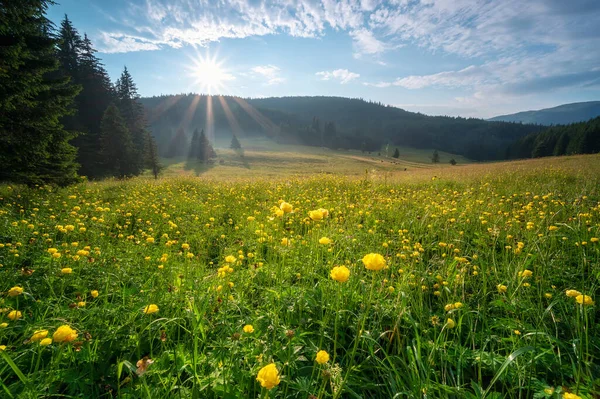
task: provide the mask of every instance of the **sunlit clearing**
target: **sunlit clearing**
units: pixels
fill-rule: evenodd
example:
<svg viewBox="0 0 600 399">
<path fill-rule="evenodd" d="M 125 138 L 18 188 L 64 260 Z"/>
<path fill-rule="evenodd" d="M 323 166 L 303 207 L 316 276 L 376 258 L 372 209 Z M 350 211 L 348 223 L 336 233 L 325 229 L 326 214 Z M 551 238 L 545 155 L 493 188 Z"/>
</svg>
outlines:
<svg viewBox="0 0 600 399">
<path fill-rule="evenodd" d="M 194 60 L 193 65 L 189 67 L 194 78 L 195 79 L 194 86 L 198 87 L 203 92 L 209 94 L 214 94 L 222 92 L 227 81 L 235 80 L 235 77 L 224 69 L 222 61 L 218 63 L 215 57 L 211 58 L 207 57 Z"/>
</svg>

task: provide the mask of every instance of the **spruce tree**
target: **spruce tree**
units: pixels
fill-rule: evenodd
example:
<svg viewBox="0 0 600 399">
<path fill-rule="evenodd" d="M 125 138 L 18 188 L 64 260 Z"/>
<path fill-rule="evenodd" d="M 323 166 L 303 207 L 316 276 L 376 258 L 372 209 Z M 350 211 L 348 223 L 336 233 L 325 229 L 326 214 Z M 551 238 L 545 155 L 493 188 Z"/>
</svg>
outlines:
<svg viewBox="0 0 600 399">
<path fill-rule="evenodd" d="M 439 163 L 440 161 L 440 159 L 439 154 L 437 150 L 434 150 L 434 151 L 432 155 L 432 162 L 435 163 Z"/>
<path fill-rule="evenodd" d="M 236 135 L 234 133 L 230 144 L 230 148 L 236 150 L 240 150 L 242 147 Z"/>
<path fill-rule="evenodd" d="M 137 171 L 132 164 L 131 160 L 134 147 L 130 132 L 127 128 L 118 108 L 114 104 L 110 104 L 106 110 L 102 119 L 101 125 L 100 150 L 106 172 L 112 176 L 125 177 L 135 175 Z"/>
<path fill-rule="evenodd" d="M 184 130 L 180 127 L 174 137 L 171 139 L 166 155 L 167 158 L 172 158 L 176 157 L 183 156 L 188 143 L 188 140 Z"/>
<path fill-rule="evenodd" d="M 395 159 L 399 158 L 400 155 L 399 150 L 400 149 L 396 148 L 394 154 L 393 153 L 393 158 L 397 158 Z"/>
<path fill-rule="evenodd" d="M 199 159 L 199 148 L 200 136 L 197 128 L 196 128 L 193 133 L 189 149 L 188 155 L 188 159 L 192 160 Z"/>
<path fill-rule="evenodd" d="M 56 50 L 58 42 L 52 33 L 52 24 L 45 16 L 48 5 L 53 3 L 46 0 L 22 0 L 10 2 L 3 2 L 0 12 L 0 85 L 2 92 L 0 99 L 0 180 L 25 183 L 30 185 L 48 183 L 63 185 L 76 181 L 77 177 L 76 150 L 69 143 L 75 134 L 66 130 L 59 120 L 70 112 L 69 108 L 78 91 L 77 87 L 69 83 L 69 78 L 57 74 L 58 64 Z"/>
<path fill-rule="evenodd" d="M 116 84 L 116 92 L 119 107 L 127 128 L 131 134 L 133 145 L 133 149 L 131 159 L 132 170 L 134 175 L 140 174 L 145 164 L 145 159 L 146 140 L 147 134 L 143 108 L 139 101 L 139 95 L 135 84 L 126 66 Z"/>
<path fill-rule="evenodd" d="M 216 153 L 213 148 L 210 142 L 205 134 L 203 128 L 200 134 L 198 141 L 197 154 L 197 158 L 202 162 L 208 162 L 212 158 L 216 157 Z"/>
<path fill-rule="evenodd" d="M 149 132 L 147 132 L 146 142 L 147 146 L 147 164 L 148 168 L 152 171 L 154 178 L 157 179 L 159 174 L 163 168 L 161 164 L 159 159 L 158 152 L 155 140 Z"/>
</svg>

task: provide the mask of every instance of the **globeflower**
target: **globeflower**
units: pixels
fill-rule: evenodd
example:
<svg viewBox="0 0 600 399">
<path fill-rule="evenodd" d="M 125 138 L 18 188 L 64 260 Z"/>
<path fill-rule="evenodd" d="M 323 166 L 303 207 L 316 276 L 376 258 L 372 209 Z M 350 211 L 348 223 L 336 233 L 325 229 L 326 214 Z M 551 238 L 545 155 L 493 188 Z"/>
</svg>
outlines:
<svg viewBox="0 0 600 399">
<path fill-rule="evenodd" d="M 252 325 L 248 324 L 243 327 L 243 331 L 246 333 L 253 333 L 254 331 L 254 329 Z"/>
<path fill-rule="evenodd" d="M 145 307 L 143 311 L 144 314 L 151 314 L 155 313 L 159 311 L 159 307 L 158 306 L 154 304 L 150 304 Z"/>
<path fill-rule="evenodd" d="M 72 268 L 62 268 L 61 271 L 62 274 L 72 274 Z"/>
<path fill-rule="evenodd" d="M 279 385 L 280 381 L 279 374 L 277 369 L 275 363 L 271 363 L 264 367 L 259 370 L 256 380 L 260 382 L 261 386 L 269 390 L 278 385 Z"/>
<path fill-rule="evenodd" d="M 364 256 L 362 260 L 363 264 L 364 264 L 366 269 L 371 270 L 377 271 L 385 268 L 386 264 L 385 258 L 381 255 L 376 253 L 371 253 Z"/>
<path fill-rule="evenodd" d="M 329 215 L 329 211 L 328 210 L 323 208 L 319 208 L 318 211 L 320 211 L 323 215 L 324 218 L 328 216 Z"/>
<path fill-rule="evenodd" d="M 327 237 L 323 237 L 319 239 L 319 243 L 325 245 L 331 244 L 333 241 Z"/>
<path fill-rule="evenodd" d="M 30 339 L 31 342 L 36 342 L 41 340 L 47 337 L 48 333 L 48 331 L 46 330 L 38 330 L 37 332 L 36 330 Z"/>
<path fill-rule="evenodd" d="M 506 285 L 498 284 L 497 287 L 498 293 L 503 294 L 501 293 L 506 293 L 507 289 L 507 287 Z"/>
<path fill-rule="evenodd" d="M 563 394 L 563 399 L 581 399 L 583 398 L 575 394 L 566 392 L 564 393 Z"/>
<path fill-rule="evenodd" d="M 456 325 L 455 321 L 453 319 L 449 318 L 448 318 L 446 322 L 447 327 L 450 329 L 454 328 Z"/>
<path fill-rule="evenodd" d="M 93 298 L 97 298 L 99 295 L 99 294 L 98 290 L 92 290 L 91 293 L 90 293 Z"/>
<path fill-rule="evenodd" d="M 317 352 L 315 361 L 320 364 L 324 364 L 328 362 L 330 358 L 328 353 L 326 351 L 322 350 L 321 350 Z"/>
<path fill-rule="evenodd" d="M 225 262 L 229 263 L 233 263 L 236 262 L 236 257 L 232 255 L 229 255 L 225 257 Z"/>
<path fill-rule="evenodd" d="M 19 295 L 23 293 L 23 288 L 19 286 L 14 286 L 8 291 L 8 295 L 12 297 L 18 296 Z"/>
<path fill-rule="evenodd" d="M 331 278 L 334 280 L 342 283 L 348 281 L 350 273 L 350 271 L 347 267 L 343 266 L 334 266 L 330 273 Z"/>
<path fill-rule="evenodd" d="M 594 305 L 594 302 L 590 296 L 579 294 L 575 299 L 577 303 L 585 306 L 592 305 Z"/>
<path fill-rule="evenodd" d="M 280 210 L 284 212 L 284 213 L 288 213 L 292 212 L 293 208 L 292 205 L 284 201 L 280 205 Z"/>
<path fill-rule="evenodd" d="M 577 291 L 578 290 L 574 290 L 570 289 L 572 290 L 567 290 L 565 294 L 566 294 L 567 297 L 576 297 L 582 295 L 581 292 Z"/>
<path fill-rule="evenodd" d="M 73 329 L 68 325 L 62 325 L 54 332 L 53 337 L 53 341 L 58 343 L 69 342 L 73 341 L 78 337 L 77 331 Z"/>
<path fill-rule="evenodd" d="M 43 347 L 50 345 L 52 342 L 52 338 L 45 338 L 40 341 L 40 346 L 44 346 Z"/>
<path fill-rule="evenodd" d="M 17 310 L 12 310 L 7 316 L 10 320 L 15 321 L 20 319 L 21 317 L 22 319 L 22 314 L 21 312 Z"/>
<path fill-rule="evenodd" d="M 323 213 L 319 210 L 314 210 L 309 212 L 309 217 L 314 221 L 318 221 L 322 220 L 324 216 Z"/>
<path fill-rule="evenodd" d="M 524 278 L 528 278 L 532 276 L 533 274 L 534 273 L 530 270 L 526 269 L 522 272 L 521 276 Z"/>
</svg>

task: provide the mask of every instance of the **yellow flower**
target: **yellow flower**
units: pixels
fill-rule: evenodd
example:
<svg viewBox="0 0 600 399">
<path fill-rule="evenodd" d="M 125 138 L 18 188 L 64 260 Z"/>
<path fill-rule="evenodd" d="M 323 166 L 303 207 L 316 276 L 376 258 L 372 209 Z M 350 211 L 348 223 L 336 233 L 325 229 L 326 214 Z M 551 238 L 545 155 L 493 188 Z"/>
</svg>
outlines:
<svg viewBox="0 0 600 399">
<path fill-rule="evenodd" d="M 319 243 L 325 245 L 331 244 L 333 241 L 327 237 L 323 237 L 319 239 Z"/>
<path fill-rule="evenodd" d="M 371 253 L 366 255 L 365 255 L 362 260 L 363 264 L 364 264 L 366 269 L 370 270 L 374 270 L 377 271 L 382 269 L 386 267 L 386 262 L 383 256 L 379 254 L 375 253 Z"/>
<path fill-rule="evenodd" d="M 566 291 L 566 296 L 571 297 L 576 297 L 582 295 L 581 292 L 577 291 L 578 290 L 573 290 L 571 289 Z"/>
<path fill-rule="evenodd" d="M 285 246 L 289 246 L 291 243 L 289 239 L 287 238 L 282 238 L 281 243 L 281 245 Z"/>
<path fill-rule="evenodd" d="M 5 351 L 6 349 L 6 345 L 0 345 L 0 352 Z"/>
<path fill-rule="evenodd" d="M 77 331 L 73 329 L 68 325 L 62 325 L 54 332 L 53 337 L 53 341 L 58 343 L 74 341 L 78 336 Z"/>
<path fill-rule="evenodd" d="M 99 294 L 98 290 L 93 290 L 91 291 L 91 295 L 93 298 L 97 298 L 99 295 Z"/>
<path fill-rule="evenodd" d="M 8 323 L 4 322 L 2 323 L 0 323 L 0 328 L 6 328 L 8 325 Z"/>
<path fill-rule="evenodd" d="M 10 312 L 7 317 L 11 320 L 14 321 L 19 319 L 22 317 L 22 313 L 20 311 L 14 310 Z"/>
<path fill-rule="evenodd" d="M 334 266 L 330 273 L 331 278 L 336 281 L 341 282 L 345 282 L 349 279 L 350 271 L 347 267 L 343 266 Z"/>
<path fill-rule="evenodd" d="M 325 351 L 323 350 L 321 350 L 317 352 L 315 361 L 320 364 L 324 364 L 328 362 L 330 358 L 329 354 Z"/>
<path fill-rule="evenodd" d="M 506 293 L 507 289 L 507 286 L 506 285 L 498 284 L 497 287 L 497 289 L 500 294 L 505 293 Z"/>
<path fill-rule="evenodd" d="M 563 398 L 566 399 L 581 399 L 583 398 L 575 394 L 566 392 L 564 393 L 563 394 Z"/>
<path fill-rule="evenodd" d="M 284 213 L 288 213 L 292 212 L 293 208 L 292 205 L 284 201 L 280 205 L 280 210 L 284 212 Z"/>
<path fill-rule="evenodd" d="M 447 327 L 450 328 L 450 329 L 455 327 L 456 325 L 455 321 L 453 319 L 449 318 L 448 318 L 446 322 Z"/>
<path fill-rule="evenodd" d="M 48 333 L 48 331 L 46 330 L 38 330 L 37 332 L 36 330 L 30 339 L 31 342 L 36 342 L 41 340 L 47 337 Z"/>
<path fill-rule="evenodd" d="M 77 306 L 80 307 L 84 307 L 86 306 L 86 302 L 82 301 L 81 301 L 77 303 Z"/>
<path fill-rule="evenodd" d="M 314 210 L 309 212 L 309 217 L 314 221 L 318 221 L 322 220 L 324 216 L 323 213 L 319 210 Z"/>
<path fill-rule="evenodd" d="M 62 274 L 72 274 L 72 268 L 62 268 L 61 271 Z"/>
<path fill-rule="evenodd" d="M 145 240 L 149 243 L 154 243 L 155 241 L 156 240 L 152 237 L 149 237 Z"/>
<path fill-rule="evenodd" d="M 532 276 L 533 274 L 534 273 L 530 270 L 527 269 L 523 271 L 521 275 L 524 278 L 528 278 Z"/>
<path fill-rule="evenodd" d="M 229 263 L 233 263 L 236 262 L 236 257 L 232 255 L 229 255 L 225 257 L 225 262 Z"/>
<path fill-rule="evenodd" d="M 184 250 L 188 250 L 190 249 L 190 245 L 187 243 L 185 243 L 181 245 L 181 248 Z"/>
<path fill-rule="evenodd" d="M 317 210 L 320 211 L 322 213 L 323 217 L 327 217 L 329 215 L 329 211 L 327 209 L 321 208 Z"/>
<path fill-rule="evenodd" d="M 56 252 L 52 254 L 52 257 L 56 259 L 60 258 L 61 257 L 61 253 L 60 252 Z"/>
<path fill-rule="evenodd" d="M 585 306 L 590 305 L 594 305 L 594 302 L 590 296 L 579 294 L 575 299 L 578 304 L 585 305 Z"/>
<path fill-rule="evenodd" d="M 154 304 L 149 304 L 151 305 L 146 306 L 143 311 L 144 314 L 151 314 L 155 313 L 159 311 L 159 307 L 158 306 Z"/>
<path fill-rule="evenodd" d="M 45 338 L 40 341 L 40 346 L 44 346 L 43 347 L 50 345 L 52 342 L 52 338 Z"/>
<path fill-rule="evenodd" d="M 243 327 L 243 331 L 246 333 L 253 333 L 254 331 L 254 329 L 252 325 L 248 324 Z"/>
<path fill-rule="evenodd" d="M 19 295 L 23 293 L 23 288 L 19 286 L 14 286 L 8 291 L 8 295 L 12 297 L 18 296 Z"/>
<path fill-rule="evenodd" d="M 260 382 L 261 386 L 269 390 L 276 386 L 280 384 L 279 374 L 277 369 L 275 363 L 271 363 L 264 367 L 259 370 L 256 380 Z"/>
</svg>

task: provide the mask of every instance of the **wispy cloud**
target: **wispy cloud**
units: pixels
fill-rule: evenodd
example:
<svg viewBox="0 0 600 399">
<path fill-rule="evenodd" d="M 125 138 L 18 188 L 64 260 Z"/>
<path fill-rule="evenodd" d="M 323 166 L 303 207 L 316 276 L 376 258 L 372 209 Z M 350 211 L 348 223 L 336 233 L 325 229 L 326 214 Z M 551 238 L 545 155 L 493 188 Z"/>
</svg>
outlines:
<svg viewBox="0 0 600 399">
<path fill-rule="evenodd" d="M 266 80 L 266 85 L 274 85 L 279 84 L 285 82 L 286 79 L 280 76 L 281 71 L 279 67 L 272 65 L 266 65 L 262 66 L 256 66 L 251 68 L 251 72 L 254 76 L 258 76 Z"/>
<path fill-rule="evenodd" d="M 346 69 L 338 69 L 331 71 L 322 71 L 315 74 L 321 78 L 321 80 L 332 80 L 330 79 L 339 80 L 340 84 L 345 84 L 351 81 L 360 77 L 360 74 L 351 72 Z"/>
</svg>

